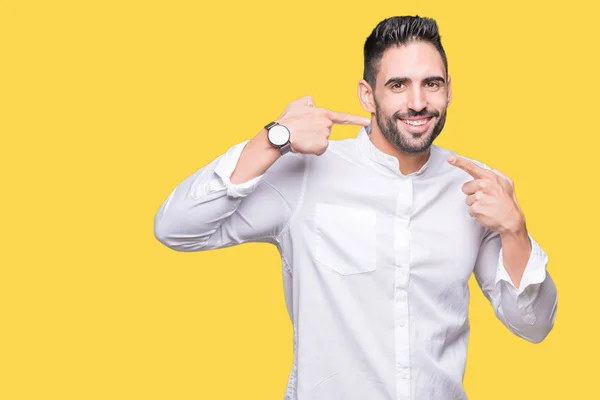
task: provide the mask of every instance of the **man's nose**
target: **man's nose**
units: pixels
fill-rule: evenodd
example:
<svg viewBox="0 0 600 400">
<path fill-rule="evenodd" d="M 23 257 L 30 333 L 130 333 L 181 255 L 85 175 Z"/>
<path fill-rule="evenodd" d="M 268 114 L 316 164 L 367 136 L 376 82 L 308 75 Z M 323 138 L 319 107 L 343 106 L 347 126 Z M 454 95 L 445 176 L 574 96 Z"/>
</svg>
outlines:
<svg viewBox="0 0 600 400">
<path fill-rule="evenodd" d="M 412 87 L 409 93 L 408 100 L 408 108 L 409 108 L 417 112 L 421 111 L 427 107 L 427 103 L 426 98 L 420 87 Z"/>
</svg>

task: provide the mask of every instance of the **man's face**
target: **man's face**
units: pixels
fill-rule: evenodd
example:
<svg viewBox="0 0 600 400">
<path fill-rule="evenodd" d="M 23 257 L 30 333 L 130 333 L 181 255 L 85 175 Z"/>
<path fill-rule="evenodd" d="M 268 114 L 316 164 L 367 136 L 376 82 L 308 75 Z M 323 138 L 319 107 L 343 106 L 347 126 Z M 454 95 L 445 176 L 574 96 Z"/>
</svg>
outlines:
<svg viewBox="0 0 600 400">
<path fill-rule="evenodd" d="M 376 120 L 379 128 L 388 141 L 401 150 L 408 153 L 419 153 L 427 150 L 442 130 L 446 119 L 446 110 L 450 100 L 450 89 L 441 55 L 434 46 L 426 42 L 414 42 L 407 45 L 389 48 L 384 54 L 380 62 L 374 95 L 376 110 Z"/>
</svg>

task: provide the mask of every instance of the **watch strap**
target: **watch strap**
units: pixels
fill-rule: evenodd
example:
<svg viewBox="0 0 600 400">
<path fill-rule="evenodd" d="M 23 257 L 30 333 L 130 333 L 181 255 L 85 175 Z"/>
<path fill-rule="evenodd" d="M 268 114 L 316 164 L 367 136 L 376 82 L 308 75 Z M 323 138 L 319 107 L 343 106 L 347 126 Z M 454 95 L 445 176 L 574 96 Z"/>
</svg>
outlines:
<svg viewBox="0 0 600 400">
<path fill-rule="evenodd" d="M 283 155 L 291 151 L 291 142 L 289 141 L 278 149 L 280 150 L 280 151 L 282 155 Z"/>
<path fill-rule="evenodd" d="M 273 121 L 266 125 L 265 126 L 264 128 L 268 130 L 275 126 L 279 124 L 277 121 Z"/>
</svg>

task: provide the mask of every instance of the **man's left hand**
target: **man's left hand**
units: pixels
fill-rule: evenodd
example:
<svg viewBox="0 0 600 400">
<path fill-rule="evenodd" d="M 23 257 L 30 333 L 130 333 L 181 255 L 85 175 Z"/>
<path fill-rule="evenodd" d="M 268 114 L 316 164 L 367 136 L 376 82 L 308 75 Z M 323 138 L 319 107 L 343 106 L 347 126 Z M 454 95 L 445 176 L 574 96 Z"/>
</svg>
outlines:
<svg viewBox="0 0 600 400">
<path fill-rule="evenodd" d="M 470 174 L 475 179 L 466 183 L 461 187 L 466 196 L 466 203 L 469 207 L 469 214 L 487 228 L 502 234 L 516 232 L 523 229 L 524 223 L 524 216 L 518 204 L 514 190 L 514 181 L 497 169 L 488 170 L 481 167 L 472 161 L 459 157 L 449 157 L 448 162 Z"/>
</svg>

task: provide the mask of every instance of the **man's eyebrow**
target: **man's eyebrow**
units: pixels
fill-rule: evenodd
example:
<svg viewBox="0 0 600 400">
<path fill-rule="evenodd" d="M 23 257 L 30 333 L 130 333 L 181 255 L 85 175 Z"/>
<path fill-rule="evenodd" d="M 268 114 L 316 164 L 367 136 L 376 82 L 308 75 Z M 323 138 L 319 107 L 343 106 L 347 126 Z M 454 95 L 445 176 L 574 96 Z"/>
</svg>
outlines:
<svg viewBox="0 0 600 400">
<path fill-rule="evenodd" d="M 411 79 L 404 77 L 392 77 L 386 81 L 385 86 L 386 86 L 390 84 L 406 84 L 411 82 Z M 427 83 L 430 82 L 435 82 L 444 83 L 447 81 L 441 76 L 430 76 L 423 79 L 423 81 Z"/>
<path fill-rule="evenodd" d="M 411 82 L 409 81 L 411 80 L 405 77 L 393 77 L 389 79 L 388 79 L 385 84 L 384 86 L 386 86 L 393 83 L 402 84 Z"/>
<path fill-rule="evenodd" d="M 439 76 L 431 76 L 424 79 L 424 82 L 434 82 L 445 83 L 445 79 L 443 77 Z"/>
</svg>

